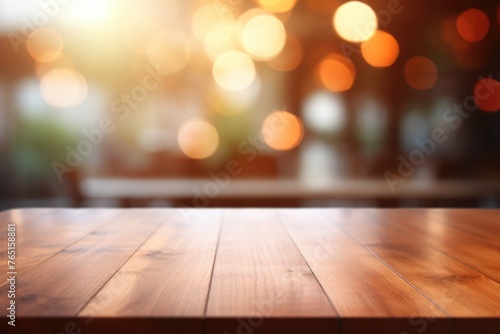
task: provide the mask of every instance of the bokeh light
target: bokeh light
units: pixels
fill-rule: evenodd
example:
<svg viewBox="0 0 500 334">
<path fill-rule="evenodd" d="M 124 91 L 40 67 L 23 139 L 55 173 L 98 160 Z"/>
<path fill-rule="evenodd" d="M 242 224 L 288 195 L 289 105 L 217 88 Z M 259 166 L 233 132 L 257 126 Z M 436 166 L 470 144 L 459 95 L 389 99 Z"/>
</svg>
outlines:
<svg viewBox="0 0 500 334">
<path fill-rule="evenodd" d="M 150 41 L 147 48 L 147 56 L 151 66 L 157 70 L 160 75 L 169 75 L 181 71 L 186 66 L 189 59 L 190 53 L 188 42 L 188 36 L 179 30 L 170 29 L 168 30 L 164 30 L 155 35 Z"/>
<path fill-rule="evenodd" d="M 390 34 L 386 32 L 378 30 L 372 38 L 366 41 L 361 44 L 361 49 L 362 55 L 366 62 L 372 66 L 377 67 L 387 67 L 393 64 L 396 60 L 399 54 L 399 46 L 397 40 Z"/>
<path fill-rule="evenodd" d="M 485 13 L 477 9 L 473 8 L 465 11 L 459 15 L 456 22 L 456 26 L 459 33 L 466 41 L 473 42 L 477 42 L 483 39 L 486 35 L 489 29 L 490 24 L 488 18 Z"/>
<path fill-rule="evenodd" d="M 287 12 L 293 9 L 297 2 L 297 0 L 256 0 L 260 5 L 262 8 L 268 11 L 278 13 L 282 13 Z"/>
<path fill-rule="evenodd" d="M 340 6 L 336 11 L 333 18 L 333 24 L 336 32 L 344 39 L 351 42 L 361 42 L 370 39 L 376 32 L 378 25 L 377 17 L 372 8 L 364 3 L 357 1 L 351 1 Z"/>
<path fill-rule="evenodd" d="M 346 126 L 347 119 L 345 103 L 340 95 L 325 91 L 316 91 L 305 99 L 303 107 L 303 118 L 305 124 L 310 130 L 321 133 L 335 133 L 340 131 Z"/>
<path fill-rule="evenodd" d="M 70 69 L 56 69 L 45 74 L 41 80 L 40 86 L 41 94 L 45 101 L 51 106 L 59 108 L 65 108 L 79 105 L 85 98 L 87 94 L 87 84 L 85 78 L 77 71 Z"/>
<path fill-rule="evenodd" d="M 407 83 L 413 88 L 419 90 L 424 90 L 433 87 L 437 80 L 438 76 L 438 71 L 436 66 L 432 60 L 428 58 L 421 56 L 415 56 L 410 58 L 405 65 L 404 71 L 404 75 Z"/>
<path fill-rule="evenodd" d="M 275 111 L 266 117 L 262 126 L 262 134 L 265 141 L 268 146 L 276 150 L 290 150 L 299 145 L 303 137 L 303 127 L 302 123 L 298 117 L 286 111 Z"/>
<path fill-rule="evenodd" d="M 26 41 L 26 45 L 28 52 L 34 60 L 41 62 L 48 62 L 52 61 L 58 57 L 61 53 L 63 49 L 64 43 L 61 34 L 57 31 L 51 28 L 45 27 L 34 30 L 32 33 L 31 33 Z"/>
<path fill-rule="evenodd" d="M 356 70 L 354 65 L 351 60 L 343 55 L 332 53 L 322 59 L 317 69 L 317 75 L 322 85 L 327 89 L 333 92 L 340 92 L 348 90 L 352 87 L 356 76 Z"/>
<path fill-rule="evenodd" d="M 162 30 L 162 26 L 160 22 L 154 18 L 144 15 L 136 14 L 132 16 L 125 23 L 123 38 L 126 45 L 129 49 L 135 53 L 140 54 L 145 54 L 147 51 L 148 44 L 152 37 L 153 37 Z"/>
<path fill-rule="evenodd" d="M 241 32 L 240 37 L 241 43 L 246 52 L 247 52 L 254 58 L 260 60 L 268 60 L 278 55 L 282 50 L 286 41 L 286 32 L 283 24 L 280 20 L 273 16 L 268 14 L 258 14 L 244 22 Z M 243 22 L 247 17 L 247 15 L 243 15 Z"/>
<path fill-rule="evenodd" d="M 465 40 L 458 32 L 456 24 L 456 17 L 452 17 L 443 21 L 441 28 L 443 38 L 451 48 L 451 52 L 456 62 L 462 67 L 466 69 L 476 69 L 485 65 L 489 58 L 490 54 L 489 45 L 485 43 L 472 43 Z"/>
<path fill-rule="evenodd" d="M 219 145 L 219 136 L 215 127 L 208 121 L 196 118 L 187 121 L 182 124 L 179 129 L 177 138 L 179 147 L 184 154 L 190 158 L 195 159 L 203 159 L 209 157 L 215 152 Z"/>
<path fill-rule="evenodd" d="M 212 29 L 219 25 L 218 24 L 235 22 L 234 16 L 231 10 L 230 10 L 222 4 L 217 2 L 214 2 L 211 4 L 204 5 L 198 8 L 193 15 L 192 20 L 192 27 L 195 37 L 204 42 L 206 38 Z"/>
<path fill-rule="evenodd" d="M 249 87 L 252 83 L 256 75 L 255 66 L 252 59 L 243 52 L 233 50 L 224 53 L 216 59 L 213 65 L 213 76 L 218 85 L 227 90 L 232 91 L 238 91 Z"/>
<path fill-rule="evenodd" d="M 237 37 L 237 30 L 236 23 L 231 22 L 220 24 L 213 28 L 207 35 L 205 39 L 204 44 L 205 52 L 209 58 L 213 61 L 221 54 L 227 51 L 234 50 L 238 49 L 239 43 Z"/>
<path fill-rule="evenodd" d="M 475 84 L 474 91 L 474 98 L 478 107 L 483 111 L 492 112 L 500 110 L 500 82 L 492 78 L 482 78 Z"/>
<path fill-rule="evenodd" d="M 298 67 L 302 60 L 304 55 L 304 51 L 302 45 L 299 40 L 295 37 L 291 35 L 287 35 L 286 43 L 283 49 L 277 57 L 272 59 L 267 62 L 270 67 L 276 70 L 284 72 L 293 70 Z"/>
</svg>

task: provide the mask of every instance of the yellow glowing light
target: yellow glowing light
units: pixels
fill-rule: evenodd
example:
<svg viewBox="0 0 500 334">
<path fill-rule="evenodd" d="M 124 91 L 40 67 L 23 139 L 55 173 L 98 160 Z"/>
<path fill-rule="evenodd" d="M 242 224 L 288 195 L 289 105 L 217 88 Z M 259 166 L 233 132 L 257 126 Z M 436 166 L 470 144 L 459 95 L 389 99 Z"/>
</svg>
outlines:
<svg viewBox="0 0 500 334">
<path fill-rule="evenodd" d="M 290 11 L 296 4 L 297 0 L 258 0 L 258 2 L 262 8 L 268 11 L 278 13 L 282 13 Z"/>
<path fill-rule="evenodd" d="M 436 66 L 433 61 L 428 58 L 420 56 L 415 56 L 410 58 L 405 65 L 404 74 L 406 80 L 409 85 L 413 88 L 419 90 L 423 90 L 428 89 L 433 87 L 437 80 L 438 75 L 438 71 Z"/>
<path fill-rule="evenodd" d="M 288 35 L 286 41 L 284 48 L 276 58 L 272 59 L 267 62 L 269 66 L 276 70 L 285 72 L 290 71 L 298 67 L 301 62 L 303 58 L 304 52 L 302 45 L 298 39 L 294 36 Z"/>
<path fill-rule="evenodd" d="M 378 24 L 377 16 L 371 7 L 359 1 L 352 1 L 344 4 L 339 7 L 334 14 L 333 23 L 336 32 L 344 39 L 351 42 L 362 42 L 371 38 L 376 32 Z"/>
<path fill-rule="evenodd" d="M 207 121 L 200 119 L 191 119 L 182 124 L 178 132 L 178 145 L 182 152 L 187 156 L 193 159 L 203 159 L 212 155 L 218 147 L 219 143 L 219 136 L 215 127 Z"/>
<path fill-rule="evenodd" d="M 93 23 L 105 20 L 108 16 L 110 12 L 109 1 L 97 0 L 72 0 L 70 4 L 65 8 L 67 17 L 73 22 L 82 23 Z"/>
<path fill-rule="evenodd" d="M 195 37 L 199 39 L 200 41 L 204 41 L 212 29 L 219 25 L 219 24 L 235 22 L 235 18 L 230 9 L 219 2 L 216 1 L 211 4 L 205 5 L 198 8 L 193 15 L 192 20 L 192 27 Z"/>
<path fill-rule="evenodd" d="M 286 32 L 283 23 L 274 16 L 267 14 L 257 15 L 249 19 L 244 25 L 242 29 L 240 39 L 245 50 L 254 58 L 260 60 L 268 60 L 278 55 L 284 47 L 286 40 Z"/>
<path fill-rule="evenodd" d="M 218 56 L 227 51 L 238 49 L 237 31 L 235 23 L 223 23 L 213 28 L 207 35 L 204 43 L 205 51 L 207 55 L 213 62 Z"/>
<path fill-rule="evenodd" d="M 375 67 L 387 67 L 393 64 L 396 60 L 399 54 L 399 47 L 398 43 L 394 37 L 388 33 L 383 31 L 378 30 L 372 38 L 366 41 L 361 44 L 361 48 L 362 54 L 367 63 Z"/>
<path fill-rule="evenodd" d="M 44 27 L 37 29 L 30 34 L 26 42 L 26 46 L 28 51 L 32 58 L 40 62 L 48 62 L 52 61 L 58 57 L 62 51 L 63 47 L 63 38 L 59 32 L 51 28 Z"/>
<path fill-rule="evenodd" d="M 254 64 L 251 58 L 242 52 L 233 50 L 226 52 L 218 57 L 213 64 L 213 76 L 218 85 L 225 89 L 232 91 L 238 91 L 249 87 L 255 79 L 256 73 Z"/>
<path fill-rule="evenodd" d="M 330 54 L 321 60 L 321 61 L 317 69 L 317 74 L 320 81 L 325 88 L 333 92 L 340 92 L 348 90 L 351 88 L 354 82 L 356 74 L 356 70 L 354 65 L 350 59 L 340 54 Z"/>
<path fill-rule="evenodd" d="M 190 53 L 187 36 L 182 31 L 172 29 L 168 30 L 164 30 L 155 35 L 150 41 L 147 48 L 147 57 L 151 65 L 158 71 L 160 75 L 169 75 L 181 71 L 186 66 L 189 59 Z"/>
<path fill-rule="evenodd" d="M 85 79 L 81 74 L 74 70 L 70 69 L 55 69 L 44 75 L 41 81 L 40 88 L 42 96 L 47 103 L 54 107 L 61 108 L 65 108 L 79 105 L 85 98 L 87 94 L 87 84 Z"/>
<path fill-rule="evenodd" d="M 123 38 L 125 43 L 130 50 L 138 54 L 145 54 L 147 50 L 148 43 L 152 37 L 154 37 L 157 33 L 161 31 L 162 27 L 161 23 L 155 19 L 151 17 L 144 15 L 135 15 L 130 17 L 125 24 Z"/>
<path fill-rule="evenodd" d="M 298 117 L 286 111 L 275 111 L 266 117 L 261 130 L 264 140 L 268 146 L 276 150 L 290 150 L 299 145 L 303 137 L 303 127 L 302 123 Z"/>
</svg>

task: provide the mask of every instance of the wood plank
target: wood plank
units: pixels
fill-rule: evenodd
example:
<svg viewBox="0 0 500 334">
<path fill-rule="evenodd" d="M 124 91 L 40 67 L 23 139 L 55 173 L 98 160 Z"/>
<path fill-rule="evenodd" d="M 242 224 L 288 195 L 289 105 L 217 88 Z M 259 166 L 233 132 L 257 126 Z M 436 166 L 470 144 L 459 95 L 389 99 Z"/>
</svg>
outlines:
<svg viewBox="0 0 500 334">
<path fill-rule="evenodd" d="M 116 218 L 104 224 L 82 239 L 60 251 L 51 257 L 18 276 L 17 281 L 18 289 L 16 297 L 18 319 L 28 319 L 19 323 L 27 327 L 22 330 L 30 332 L 45 330 L 59 332 L 58 328 L 45 326 L 64 325 L 69 320 L 73 319 L 85 305 L 128 259 L 137 249 L 160 225 L 164 221 L 165 213 L 158 210 L 134 209 L 121 212 Z M 0 287 L 0 305 L 6 305 L 7 287 Z"/>
<path fill-rule="evenodd" d="M 242 209 L 240 210 L 226 210 L 217 253 L 207 308 L 207 333 L 278 333 L 303 333 L 313 328 L 316 333 L 338 333 L 337 315 L 317 281 L 283 227 L 278 221 L 273 210 Z"/>
<path fill-rule="evenodd" d="M 313 209 L 304 209 L 300 210 L 279 210 L 280 217 L 342 319 L 342 333 L 359 333 L 366 330 L 372 333 L 402 332 L 417 333 L 425 326 L 426 333 L 445 333 L 451 331 L 451 323 L 447 315 L 360 244 L 351 238 L 335 224 L 334 220 L 347 224 L 345 212 L 338 209 L 327 218 L 323 210 Z"/>
<path fill-rule="evenodd" d="M 110 329 L 107 325 L 107 318 L 119 318 L 111 323 L 113 331 L 129 333 L 131 326 L 135 326 L 145 333 L 164 333 L 167 327 L 169 333 L 203 333 L 203 319 L 218 239 L 222 214 L 222 210 L 213 210 L 203 210 L 203 214 L 193 215 L 187 223 L 179 210 L 168 210 L 168 220 L 127 262 L 109 281 L 79 314 L 79 318 L 94 319 L 84 327 L 94 333 L 109 333 Z M 151 318 L 157 318 L 155 323 Z"/>
<path fill-rule="evenodd" d="M 484 334 L 498 334 L 500 330 L 500 285 L 494 281 L 444 254 L 429 248 L 398 242 L 400 243 L 382 244 L 369 247 L 372 251 L 413 285 L 453 317 L 454 333 L 468 333 L 472 331 Z M 496 320 L 483 325 L 481 318 L 492 318 Z"/>
<path fill-rule="evenodd" d="M 370 247 L 376 255 L 393 268 L 412 284 L 427 295 L 431 297 L 434 302 L 443 308 L 446 312 L 455 317 L 500 317 L 500 285 L 468 267 L 440 252 L 427 248 L 427 249 L 400 242 L 398 243 L 376 245 Z"/>
<path fill-rule="evenodd" d="M 11 222 L 16 224 L 16 246 L 18 250 L 16 263 L 20 274 L 35 266 L 92 231 L 100 225 L 108 221 L 118 214 L 118 210 L 114 209 L 23 209 L 19 210 L 6 211 L 7 217 L 4 221 L 0 222 L 1 227 Z M 6 247 L 0 248 L 0 258 L 6 258 Z M 5 273 L 7 264 L 2 261 L 0 264 L 0 271 Z M 6 284 L 1 281 L 0 286 Z M 6 227 L 1 229 L 6 231 Z"/>
<path fill-rule="evenodd" d="M 480 239 L 481 243 L 487 243 L 495 246 L 500 244 L 500 210 L 485 210 L 469 209 L 432 209 L 433 217 L 433 222 L 446 225 L 447 227 L 459 230 L 463 233 L 466 233 L 469 238 Z"/>
<path fill-rule="evenodd" d="M 485 238 L 477 237 L 454 227 L 457 221 L 462 220 L 466 221 L 466 217 L 456 217 L 448 218 L 449 211 L 429 209 L 427 210 L 409 210 L 405 211 L 397 210 L 387 210 L 386 214 L 388 223 L 387 227 L 388 231 L 393 229 L 399 231 L 404 234 L 412 235 L 419 240 L 439 251 L 448 255 L 499 283 L 500 283 L 500 245 L 489 241 L 489 238 Z M 499 217 L 500 211 L 495 216 Z"/>
<path fill-rule="evenodd" d="M 38 224 L 34 222 L 38 221 L 41 222 L 46 221 L 50 218 L 51 214 L 58 215 L 65 215 L 69 221 L 76 213 L 72 210 L 57 210 L 57 211 L 49 209 L 14 209 L 3 212 L 0 223 L 2 227 L 0 233 L 1 241 L 6 243 L 7 229 L 7 224 L 16 224 L 16 248 L 23 247 L 23 246 L 30 247 L 29 243 L 23 245 L 24 241 L 28 236 L 32 228 L 36 229 Z M 7 246 L 0 248 L 0 255 L 2 258 L 6 258 Z M 7 264 L 2 261 L 0 264 L 0 270 L 3 272 L 7 270 Z M 24 256 L 18 253 L 17 252 L 16 257 L 17 262 L 22 261 Z M 31 257 L 26 255 L 25 259 L 29 259 Z M 0 286 L 5 284 L 4 282 L 0 282 Z M 28 225 L 26 230 L 23 225 Z M 23 233 L 25 229 L 27 233 Z"/>
<path fill-rule="evenodd" d="M 496 334 L 500 332 L 500 285 L 477 271 L 452 258 L 453 254 L 447 255 L 427 246 L 426 241 L 438 239 L 442 231 L 436 228 L 436 220 L 429 220 L 430 228 L 426 229 L 427 234 L 425 238 L 415 238 L 415 229 L 423 224 L 406 224 L 403 232 L 392 227 L 394 220 L 393 214 L 405 218 L 422 213 L 421 210 L 366 210 L 351 210 L 349 224 L 339 224 L 351 235 L 362 243 L 368 245 L 369 249 L 414 286 L 432 299 L 433 302 L 453 317 L 454 333 L 468 333 L 472 331 L 487 334 Z M 448 212 L 455 223 L 459 217 L 457 211 L 453 210 Z M 470 240 L 462 240 L 462 242 L 470 243 Z M 492 318 L 485 323 L 484 318 Z M 462 219 L 469 219 L 466 214 Z M 442 213 L 441 210 L 434 210 Z M 462 243 L 456 246 L 461 247 Z"/>
</svg>

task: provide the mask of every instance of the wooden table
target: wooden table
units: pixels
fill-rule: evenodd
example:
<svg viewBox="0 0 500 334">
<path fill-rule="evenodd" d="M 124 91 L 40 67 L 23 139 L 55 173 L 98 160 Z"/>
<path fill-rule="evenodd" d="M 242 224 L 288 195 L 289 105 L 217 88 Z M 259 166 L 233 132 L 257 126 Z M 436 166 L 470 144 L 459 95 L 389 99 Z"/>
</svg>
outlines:
<svg viewBox="0 0 500 334">
<path fill-rule="evenodd" d="M 395 333 L 500 333 L 500 211 L 461 209 L 196 209 L 23 209 L 0 213 L 0 276 L 5 277 L 10 270 L 7 266 L 7 223 L 16 225 L 16 305 L 16 327 L 9 326 L 7 315 L 9 285 L 3 277 L 0 289 L 0 333 L 207 333 L 211 334 L 256 333 Z"/>
</svg>

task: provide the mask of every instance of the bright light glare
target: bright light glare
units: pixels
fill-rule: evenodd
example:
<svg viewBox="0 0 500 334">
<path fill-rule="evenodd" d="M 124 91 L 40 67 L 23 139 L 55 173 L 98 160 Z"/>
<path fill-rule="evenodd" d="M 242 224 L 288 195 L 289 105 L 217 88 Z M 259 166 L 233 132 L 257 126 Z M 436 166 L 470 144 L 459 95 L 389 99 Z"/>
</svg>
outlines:
<svg viewBox="0 0 500 334">
<path fill-rule="evenodd" d="M 55 69 L 46 74 L 41 80 L 40 88 L 42 96 L 47 103 L 54 107 L 61 108 L 73 107 L 79 105 L 85 98 L 87 94 L 87 84 L 85 79 L 81 74 L 74 70 L 68 69 Z"/>
<path fill-rule="evenodd" d="M 205 39 L 204 45 L 206 54 L 213 62 L 218 56 L 227 51 L 234 50 L 238 48 L 237 31 L 235 23 L 224 23 L 218 25 L 209 31 Z"/>
<path fill-rule="evenodd" d="M 256 73 L 254 64 L 251 58 L 247 55 L 239 51 L 233 51 L 235 50 L 226 52 L 218 57 L 213 64 L 213 76 L 218 85 L 227 90 L 234 91 L 238 91 L 246 88 L 250 86 L 254 80 Z"/>
<path fill-rule="evenodd" d="M 272 15 L 257 15 L 249 19 L 244 25 L 240 36 L 243 47 L 253 58 L 260 60 L 268 60 L 278 55 L 284 47 L 286 40 L 286 32 L 282 22 Z"/>
<path fill-rule="evenodd" d="M 351 1 L 340 6 L 334 14 L 333 22 L 336 32 L 345 40 L 353 42 L 361 42 L 370 39 L 376 32 L 378 24 L 377 16 L 371 7 L 359 1 Z"/>
<path fill-rule="evenodd" d="M 99 0 L 73 0 L 66 6 L 66 13 L 67 17 L 71 18 L 71 22 L 86 23 L 93 23 L 103 21 L 109 16 L 110 12 L 110 5 L 109 1 Z"/>
</svg>

